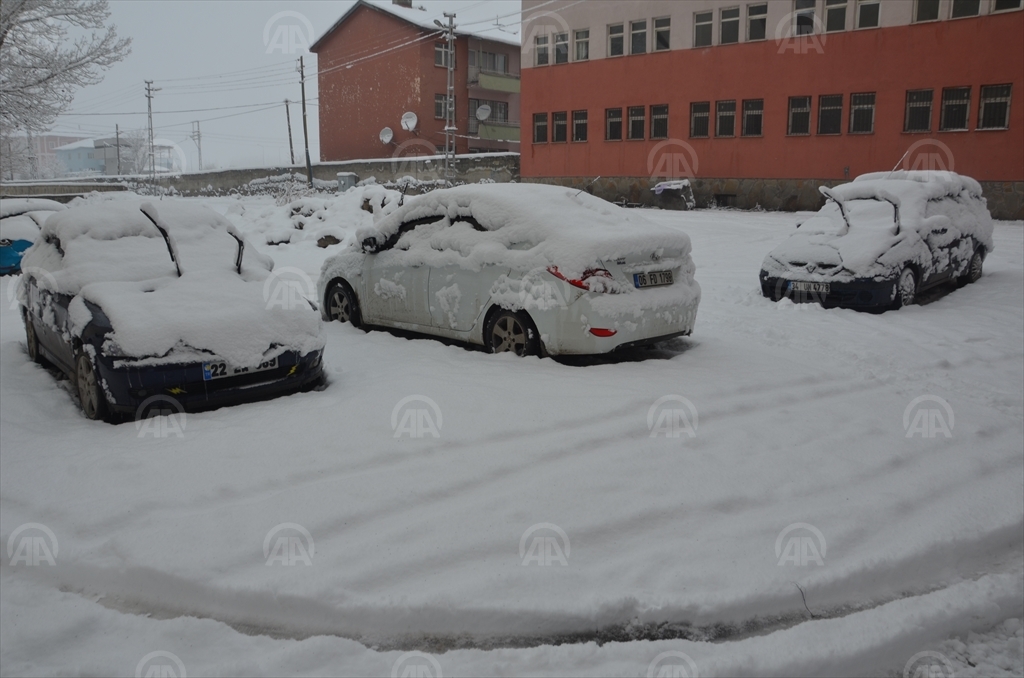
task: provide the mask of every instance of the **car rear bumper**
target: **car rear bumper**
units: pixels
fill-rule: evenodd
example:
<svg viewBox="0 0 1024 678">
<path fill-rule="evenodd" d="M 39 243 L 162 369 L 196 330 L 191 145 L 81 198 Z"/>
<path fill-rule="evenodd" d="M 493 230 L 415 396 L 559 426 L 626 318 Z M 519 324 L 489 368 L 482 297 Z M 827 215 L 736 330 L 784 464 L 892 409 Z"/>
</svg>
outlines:
<svg viewBox="0 0 1024 678">
<path fill-rule="evenodd" d="M 210 409 L 260 400 L 313 387 L 322 380 L 322 348 L 300 356 L 297 352 L 286 352 L 277 357 L 278 365 L 274 369 L 211 380 L 203 380 L 203 363 L 142 366 L 125 365 L 123 360 L 101 356 L 98 367 L 110 410 L 116 413 L 138 415 L 148 406 L 193 411 Z"/>
<path fill-rule="evenodd" d="M 856 280 L 849 282 L 836 282 L 828 281 L 829 289 L 828 293 L 794 291 L 789 289 L 789 282 L 813 282 L 769 276 L 762 270 L 760 277 L 762 295 L 776 302 L 786 297 L 795 303 L 818 303 L 827 308 L 841 307 L 846 308 L 887 308 L 894 302 L 896 290 L 896 280 Z"/>
</svg>

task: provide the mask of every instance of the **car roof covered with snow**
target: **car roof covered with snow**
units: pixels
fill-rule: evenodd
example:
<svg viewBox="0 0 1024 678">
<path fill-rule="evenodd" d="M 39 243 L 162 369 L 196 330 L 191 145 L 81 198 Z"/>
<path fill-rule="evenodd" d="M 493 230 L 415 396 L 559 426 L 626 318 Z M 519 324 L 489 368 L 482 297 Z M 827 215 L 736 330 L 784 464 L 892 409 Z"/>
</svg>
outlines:
<svg viewBox="0 0 1024 678">
<path fill-rule="evenodd" d="M 45 212 L 62 211 L 67 209 L 66 205 L 56 201 L 48 199 L 36 198 L 6 198 L 0 200 L 0 219 L 37 211 Z"/>
</svg>

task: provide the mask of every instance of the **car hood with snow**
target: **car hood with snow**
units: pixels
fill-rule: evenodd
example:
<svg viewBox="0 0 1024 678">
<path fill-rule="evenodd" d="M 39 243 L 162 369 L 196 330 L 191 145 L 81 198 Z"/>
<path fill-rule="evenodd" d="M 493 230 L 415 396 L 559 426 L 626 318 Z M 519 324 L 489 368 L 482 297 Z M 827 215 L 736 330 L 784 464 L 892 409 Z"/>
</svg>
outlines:
<svg viewBox="0 0 1024 678">
<path fill-rule="evenodd" d="M 22 264 L 44 290 L 72 297 L 69 308 L 72 332 L 80 333 L 89 322 L 110 323 L 104 348 L 114 355 L 157 362 L 180 362 L 216 356 L 235 365 L 252 365 L 290 349 L 303 353 L 322 348 L 319 317 L 310 304 L 274 304 L 273 261 L 252 248 L 223 217 L 204 207 L 168 199 L 150 202 L 131 201 L 81 206 L 57 213 L 46 221 L 36 244 L 27 251 Z"/>
<path fill-rule="evenodd" d="M 987 253 L 992 249 L 992 222 L 977 180 L 949 172 L 901 171 L 866 174 L 849 183 L 832 188 L 820 188 L 829 201 L 818 213 L 798 226 L 797 232 L 767 255 L 762 266 L 764 275 L 811 280 L 849 281 L 859 279 L 883 280 L 897 276 L 901 266 L 910 262 L 927 278 L 934 263 L 933 250 L 959 243 L 964 247 L 982 246 Z"/>
</svg>

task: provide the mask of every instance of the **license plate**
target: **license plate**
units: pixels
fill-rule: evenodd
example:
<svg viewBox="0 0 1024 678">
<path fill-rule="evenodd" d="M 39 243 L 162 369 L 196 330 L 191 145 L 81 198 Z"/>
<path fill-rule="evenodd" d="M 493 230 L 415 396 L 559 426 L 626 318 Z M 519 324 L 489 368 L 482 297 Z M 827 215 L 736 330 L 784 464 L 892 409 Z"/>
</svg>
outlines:
<svg viewBox="0 0 1024 678">
<path fill-rule="evenodd" d="M 237 376 L 244 374 L 252 373 L 270 370 L 277 367 L 277 357 L 262 362 L 258 365 L 253 367 L 236 367 L 230 366 L 224 361 L 203 362 L 203 372 L 204 380 L 206 381 Z"/>
<path fill-rule="evenodd" d="M 643 288 L 657 286 L 669 285 L 673 284 L 673 276 L 671 271 L 655 271 L 644 273 L 636 273 L 633 275 L 634 281 L 635 288 Z"/>
<path fill-rule="evenodd" d="M 807 292 L 828 294 L 830 290 L 830 283 L 806 282 L 801 282 L 791 281 L 787 284 L 790 291 Z"/>
</svg>

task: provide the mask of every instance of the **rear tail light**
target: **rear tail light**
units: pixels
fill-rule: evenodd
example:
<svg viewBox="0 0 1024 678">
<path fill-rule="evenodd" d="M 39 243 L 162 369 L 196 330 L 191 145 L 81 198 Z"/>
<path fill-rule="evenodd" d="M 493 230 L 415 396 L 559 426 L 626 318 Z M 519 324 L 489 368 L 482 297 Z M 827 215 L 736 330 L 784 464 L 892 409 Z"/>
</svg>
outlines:
<svg viewBox="0 0 1024 678">
<path fill-rule="evenodd" d="M 589 328 L 589 332 L 593 335 L 597 337 L 605 338 L 613 336 L 617 333 L 617 330 L 612 329 L 598 328 Z"/>
<path fill-rule="evenodd" d="M 577 288 L 589 291 L 591 290 L 591 284 L 589 281 L 594 278 L 605 279 L 609 281 L 613 281 L 613 276 L 608 270 L 600 268 L 587 269 L 579 279 L 568 278 L 564 274 L 560 272 L 557 266 L 549 266 L 547 270 L 551 274 L 560 279 Z M 600 292 L 606 290 L 599 288 Z"/>
</svg>

